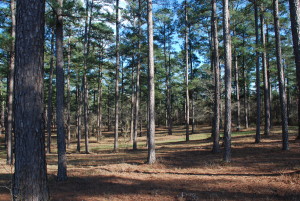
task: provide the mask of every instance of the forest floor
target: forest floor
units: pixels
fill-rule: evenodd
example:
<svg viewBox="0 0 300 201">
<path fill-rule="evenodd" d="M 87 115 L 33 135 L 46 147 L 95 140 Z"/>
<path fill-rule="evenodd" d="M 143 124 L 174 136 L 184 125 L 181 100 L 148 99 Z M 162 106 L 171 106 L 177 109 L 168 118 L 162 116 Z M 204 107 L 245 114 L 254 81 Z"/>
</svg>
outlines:
<svg viewBox="0 0 300 201">
<path fill-rule="evenodd" d="M 53 144 L 53 154 L 47 154 L 48 177 L 51 200 L 72 201 L 115 200 L 140 200 L 144 201 L 149 200 L 165 201 L 170 200 L 254 200 L 285 200 L 292 201 L 300 200 L 300 141 L 295 141 L 296 135 L 296 128 L 290 127 L 290 151 L 281 151 L 281 127 L 273 127 L 271 136 L 267 138 L 263 136 L 260 144 L 254 144 L 255 129 L 250 129 L 232 133 L 232 163 L 222 163 L 222 152 L 218 154 L 211 154 L 212 143 L 210 139 L 210 126 L 197 126 L 196 134 L 190 135 L 190 142 L 185 142 L 184 127 L 175 127 L 173 136 L 167 135 L 167 130 L 163 128 L 156 128 L 156 151 L 157 163 L 153 165 L 144 164 L 147 158 L 146 140 L 145 133 L 143 137 L 139 137 L 139 151 L 132 151 L 130 142 L 126 135 L 119 138 L 120 148 L 117 153 L 112 152 L 113 146 L 113 133 L 104 131 L 104 136 L 98 144 L 93 136 L 90 140 L 90 154 L 76 153 L 76 141 L 74 140 L 68 149 L 68 180 L 64 182 L 56 182 L 57 165 L 56 144 Z M 5 165 L 4 138 L 1 134 L 0 171 L 0 200 L 10 200 L 10 190 L 11 174 L 14 170 L 9 166 Z M 82 141 L 82 152 L 84 152 L 84 141 Z"/>
</svg>

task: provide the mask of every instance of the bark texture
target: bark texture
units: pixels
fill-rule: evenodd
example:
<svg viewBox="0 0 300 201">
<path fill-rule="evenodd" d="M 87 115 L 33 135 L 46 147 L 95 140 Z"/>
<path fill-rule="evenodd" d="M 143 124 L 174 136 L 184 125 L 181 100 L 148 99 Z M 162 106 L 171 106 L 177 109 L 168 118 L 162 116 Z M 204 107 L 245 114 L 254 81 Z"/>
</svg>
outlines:
<svg viewBox="0 0 300 201">
<path fill-rule="evenodd" d="M 57 137 L 58 159 L 58 165 L 57 180 L 62 181 L 67 180 L 67 170 L 66 147 L 65 135 L 64 120 L 64 71 L 63 48 L 63 19 L 62 12 L 63 0 L 57 0 L 58 7 L 56 11 L 57 15 L 56 24 L 56 59 L 57 57 L 56 64 L 56 113 L 57 133 Z"/>
<path fill-rule="evenodd" d="M 297 85 L 298 91 L 298 137 L 296 138 L 300 139 L 300 4 L 299 0 L 289 0 L 290 14 L 291 23 L 293 42 L 293 46 L 295 58 L 296 68 Z"/>
<path fill-rule="evenodd" d="M 70 73 L 71 57 L 71 48 L 70 35 L 68 38 L 68 46 L 67 61 L 68 59 L 67 68 L 67 101 L 66 99 L 67 105 L 66 113 L 67 115 L 67 147 L 69 148 L 71 140 L 71 106 L 71 102 L 70 85 L 70 77 L 71 71 Z"/>
<path fill-rule="evenodd" d="M 15 0 L 11 0 L 10 6 L 11 8 L 11 35 L 12 39 L 11 43 L 10 62 L 9 69 L 8 90 L 7 112 L 7 127 L 6 131 L 7 139 L 7 164 L 12 166 L 13 162 L 13 155 L 12 146 L 13 148 L 12 141 L 12 135 L 13 115 L 13 101 L 14 85 L 14 81 L 15 61 L 15 45 L 16 25 L 16 18 L 15 14 L 16 8 L 15 10 L 16 3 L 15 5 Z"/>
<path fill-rule="evenodd" d="M 259 143 L 261 138 L 260 132 L 261 118 L 261 103 L 260 84 L 260 62 L 259 60 L 260 54 L 258 50 L 259 42 L 259 35 L 258 16 L 258 9 L 257 0 L 255 0 L 254 4 L 255 16 L 255 26 L 256 44 L 256 93 L 257 105 L 256 124 L 256 130 L 255 143 Z"/>
<path fill-rule="evenodd" d="M 273 0 L 274 12 L 274 20 L 275 36 L 276 50 L 277 66 L 278 76 L 279 88 L 280 98 L 282 129 L 282 149 L 285 150 L 289 150 L 288 133 L 288 127 L 287 106 L 287 101 L 284 83 L 284 72 L 282 62 L 281 44 L 280 35 L 280 27 L 278 13 L 279 12 L 278 5 L 278 0 Z"/>
<path fill-rule="evenodd" d="M 98 72 L 99 81 L 98 86 L 98 98 L 97 103 L 98 101 L 97 114 L 98 112 L 97 119 L 97 142 L 100 140 L 98 139 L 102 137 L 102 69 L 103 55 L 103 51 L 104 51 L 101 47 L 100 54 L 100 60 Z"/>
<path fill-rule="evenodd" d="M 154 74 L 154 58 L 153 37 L 153 26 L 152 5 L 152 0 L 147 0 L 147 13 L 148 39 L 148 70 L 149 76 L 148 74 L 149 84 L 149 113 L 148 140 L 147 138 L 148 146 L 148 158 L 147 163 L 152 164 L 156 162 L 155 147 L 155 95 Z"/>
<path fill-rule="evenodd" d="M 16 6 L 16 59 L 15 72 L 14 115 L 15 119 L 14 123 L 15 133 L 15 172 L 13 178 L 13 200 L 23 200 L 40 201 L 49 200 L 49 195 L 47 183 L 47 175 L 45 155 L 44 115 L 44 108 L 43 104 L 44 100 L 43 86 L 44 44 L 44 24 L 45 2 L 42 0 L 18 0 Z"/>
<path fill-rule="evenodd" d="M 136 97 L 135 104 L 135 112 L 133 137 L 133 150 L 137 150 L 137 137 L 138 127 L 138 123 L 140 119 L 139 113 L 140 103 L 140 77 L 141 59 L 141 40 L 140 40 L 142 32 L 141 25 L 141 15 L 142 9 L 141 0 L 138 0 L 138 7 L 139 5 L 138 12 L 138 45 L 137 60 L 136 79 L 136 84 L 135 99 Z"/>
<path fill-rule="evenodd" d="M 219 60 L 219 50 L 218 46 L 219 46 L 217 25 L 216 6 L 216 0 L 212 0 L 212 28 L 211 26 L 212 32 L 212 45 L 213 49 L 212 56 L 212 62 L 214 73 L 214 116 L 212 133 L 213 139 L 213 147 L 212 152 L 217 154 L 220 150 L 219 142 L 220 138 L 220 109 L 220 81 Z"/>
<path fill-rule="evenodd" d="M 187 1 L 188 0 L 185 0 L 185 97 L 185 115 L 186 137 L 186 141 L 189 141 L 189 103 L 189 76 L 188 71 L 189 59 L 188 44 L 189 36 L 188 38 L 189 33 L 188 24 L 188 16 L 187 11 L 188 13 L 187 6 L 188 8 Z"/>
<path fill-rule="evenodd" d="M 118 151 L 118 138 L 119 120 L 119 74 L 120 62 L 119 43 L 119 0 L 116 0 L 116 58 L 115 77 L 115 121 L 114 140 L 114 151 Z"/>
<path fill-rule="evenodd" d="M 231 83 L 231 70 L 232 66 L 231 45 L 230 26 L 229 21 L 230 15 L 228 5 L 228 0 L 223 0 L 223 28 L 225 55 L 225 112 L 224 133 L 224 147 L 225 149 L 223 158 L 225 162 L 230 162 L 231 160 L 231 90 L 232 92 Z"/>
<path fill-rule="evenodd" d="M 264 19 L 263 12 L 260 16 L 261 20 L 261 41 L 263 49 L 262 56 L 263 73 L 264 87 L 264 101 L 265 117 L 264 134 L 265 136 L 269 136 L 270 134 L 270 110 L 269 85 L 269 81 L 267 69 L 266 49 L 266 42 L 264 26 Z"/>
<path fill-rule="evenodd" d="M 48 88 L 48 96 L 47 119 L 47 153 L 51 153 L 51 136 L 52 116 L 53 118 L 52 110 L 53 88 L 52 80 L 53 78 L 54 54 L 54 31 L 52 31 L 51 42 L 51 46 L 50 67 L 49 83 Z"/>
</svg>

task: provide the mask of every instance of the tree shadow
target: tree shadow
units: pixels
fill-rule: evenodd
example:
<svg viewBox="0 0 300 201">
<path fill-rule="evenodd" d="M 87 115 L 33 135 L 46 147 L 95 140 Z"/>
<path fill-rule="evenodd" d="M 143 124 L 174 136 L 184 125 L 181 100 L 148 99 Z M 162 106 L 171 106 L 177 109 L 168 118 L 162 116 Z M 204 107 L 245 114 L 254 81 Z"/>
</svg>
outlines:
<svg viewBox="0 0 300 201">
<path fill-rule="evenodd" d="M 204 176 L 193 177 L 188 180 L 180 179 L 172 179 L 168 178 L 164 179 L 151 179 L 147 180 L 109 175 L 103 175 L 99 176 L 69 177 L 68 181 L 57 183 L 53 175 L 49 180 L 49 184 L 51 192 L 51 200 L 71 200 L 76 201 L 82 200 L 87 197 L 91 199 L 95 198 L 101 200 L 108 200 L 116 198 L 128 200 L 128 198 L 135 199 L 131 196 L 140 196 L 148 200 L 159 200 L 160 196 L 164 197 L 173 198 L 173 200 L 201 200 L 285 200 L 299 200 L 300 196 L 300 193 L 289 190 L 283 189 L 257 184 L 250 189 L 243 192 L 233 188 L 226 188 L 226 184 L 234 182 L 229 178 L 216 178 L 212 179 Z M 213 190 L 207 186 L 214 186 Z M 248 184 L 240 184 L 243 186 L 248 186 Z"/>
</svg>

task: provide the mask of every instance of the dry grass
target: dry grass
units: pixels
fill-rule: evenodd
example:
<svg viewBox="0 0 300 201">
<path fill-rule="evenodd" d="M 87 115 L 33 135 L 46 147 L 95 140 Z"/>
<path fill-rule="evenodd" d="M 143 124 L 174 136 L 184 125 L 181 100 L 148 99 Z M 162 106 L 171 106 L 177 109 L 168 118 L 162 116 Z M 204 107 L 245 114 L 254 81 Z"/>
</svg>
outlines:
<svg viewBox="0 0 300 201">
<path fill-rule="evenodd" d="M 55 180 L 57 155 L 55 153 L 47 155 L 49 186 L 51 194 L 51 200 L 70 200 L 74 201 L 89 200 L 212 200 L 300 200 L 300 143 L 295 141 L 295 131 L 291 129 L 290 151 L 281 151 L 280 127 L 273 128 L 271 137 L 262 139 L 261 144 L 254 144 L 254 131 L 250 129 L 233 134 L 232 143 L 232 162 L 228 164 L 222 162 L 222 153 L 216 154 L 211 153 L 210 127 L 203 126 L 198 129 L 196 134 L 191 135 L 191 142 L 185 142 L 184 129 L 180 127 L 176 127 L 172 136 L 168 136 L 165 128 L 158 128 L 156 136 L 157 147 L 157 163 L 153 165 L 144 164 L 147 158 L 146 137 L 139 137 L 139 151 L 132 151 L 130 141 L 124 137 L 120 137 L 120 150 L 116 153 L 112 152 L 113 144 L 112 133 L 105 132 L 104 137 L 98 144 L 92 136 L 90 146 L 91 154 L 77 153 L 75 140 L 68 149 L 68 181 L 59 183 Z M 1 152 L 0 171 L 0 200 L 10 200 L 10 192 L 6 187 L 10 187 L 11 171 L 10 167 L 5 165 L 5 159 L 4 152 Z M 53 152 L 57 145 L 53 144 Z"/>
</svg>

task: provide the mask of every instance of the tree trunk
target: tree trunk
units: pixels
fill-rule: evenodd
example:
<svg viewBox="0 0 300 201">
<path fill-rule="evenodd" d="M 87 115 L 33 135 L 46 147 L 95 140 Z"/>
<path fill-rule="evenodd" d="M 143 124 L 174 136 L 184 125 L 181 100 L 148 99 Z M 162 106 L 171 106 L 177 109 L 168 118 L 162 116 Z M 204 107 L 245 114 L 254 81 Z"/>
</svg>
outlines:
<svg viewBox="0 0 300 201">
<path fill-rule="evenodd" d="M 278 0 L 273 0 L 274 12 L 274 21 L 276 49 L 277 67 L 278 75 L 279 89 L 280 97 L 281 113 L 282 133 L 283 145 L 282 149 L 284 150 L 288 150 L 289 148 L 288 135 L 288 128 L 287 109 L 287 105 L 286 94 L 284 86 L 284 72 L 282 64 L 281 44 L 280 35 L 280 29 L 278 13 Z"/>
<path fill-rule="evenodd" d="M 136 97 L 135 104 L 135 116 L 134 123 L 133 142 L 133 150 L 137 150 L 137 135 L 138 125 L 139 119 L 141 119 L 139 114 L 140 102 L 140 77 L 141 59 L 141 43 L 140 38 L 142 33 L 141 24 L 141 15 L 142 9 L 141 0 L 138 0 L 139 7 L 138 10 L 138 53 L 137 58 L 138 60 L 136 74 L 136 86 L 135 99 Z"/>
<path fill-rule="evenodd" d="M 240 104 L 239 87 L 239 74 L 238 61 L 237 52 L 235 52 L 235 77 L 236 93 L 237 109 L 237 131 L 240 131 Z"/>
<path fill-rule="evenodd" d="M 223 28 L 224 40 L 224 44 L 225 52 L 224 50 L 225 62 L 225 112 L 224 133 L 224 156 L 223 158 L 225 162 L 230 162 L 231 160 L 231 90 L 231 60 L 232 62 L 231 53 L 231 43 L 230 28 L 229 19 L 230 17 L 228 5 L 228 0 L 223 0 Z"/>
<path fill-rule="evenodd" d="M 134 127 L 135 111 L 134 112 L 135 108 L 135 103 L 136 99 L 135 94 L 135 86 L 134 79 L 135 81 L 134 72 L 134 55 L 132 55 L 132 75 L 131 90 L 132 88 L 131 95 L 131 113 L 130 130 L 130 140 L 132 143 L 133 139 Z"/>
<path fill-rule="evenodd" d="M 289 0 L 290 13 L 291 25 L 293 40 L 293 47 L 294 51 L 296 68 L 297 86 L 298 107 L 298 134 L 297 138 L 300 139 L 300 4 L 299 0 Z"/>
<path fill-rule="evenodd" d="M 44 27 L 45 1 L 40 0 L 33 3 L 27 0 L 17 0 L 16 21 L 18 22 L 16 26 L 16 60 L 15 67 L 14 108 L 15 148 L 15 172 L 13 176 L 13 200 L 49 200 L 49 195 L 47 183 L 47 175 L 45 149 L 44 116 L 44 90 L 43 86 L 44 44 Z"/>
<path fill-rule="evenodd" d="M 67 59 L 68 57 L 67 74 L 67 106 L 67 138 L 67 147 L 69 148 L 71 140 L 71 131 L 70 129 L 71 125 L 70 119 L 71 113 L 70 108 L 71 110 L 70 103 L 71 102 L 70 95 L 70 74 L 71 56 L 71 50 L 70 37 L 69 35 L 68 42 L 68 52 Z"/>
<path fill-rule="evenodd" d="M 1 132 L 5 130 L 5 125 L 4 121 L 5 123 L 4 117 L 5 119 L 5 103 L 3 95 L 1 89 L 0 91 L 0 96 L 1 100 L 0 101 L 1 105 L 0 122 L 1 129 L 0 134 L 4 134 Z"/>
<path fill-rule="evenodd" d="M 119 43 L 119 0 L 116 0 L 116 58 L 115 77 L 115 121 L 114 140 L 114 150 L 115 152 L 118 151 L 118 137 L 119 119 L 119 72 L 120 62 Z"/>
<path fill-rule="evenodd" d="M 188 24 L 187 5 L 187 0 L 185 0 L 185 94 L 186 92 L 185 103 L 186 106 L 185 111 L 185 115 L 186 137 L 186 141 L 189 141 L 189 87 L 189 82 L 188 69 L 189 59 L 188 61 L 189 56 L 188 49 L 188 34 L 189 36 Z"/>
<path fill-rule="evenodd" d="M 213 139 L 213 148 L 211 152 L 216 153 L 220 152 L 219 139 L 220 141 L 220 108 L 220 81 L 219 60 L 219 46 L 217 25 L 216 4 L 216 0 L 211 0 L 212 6 L 212 28 L 212 51 L 213 49 L 212 56 L 212 62 L 214 73 L 214 116 L 212 133 Z"/>
<path fill-rule="evenodd" d="M 263 49 L 262 57 L 263 71 L 264 89 L 264 100 L 265 118 L 265 125 L 264 134 L 265 136 L 269 136 L 270 134 L 270 107 L 269 88 L 269 82 L 267 69 L 266 50 L 266 41 L 264 29 L 264 18 L 263 13 L 260 15 L 261 21 L 261 41 Z M 261 11 L 263 12 L 265 11 Z"/>
<path fill-rule="evenodd" d="M 99 78 L 98 89 L 98 107 L 97 114 L 98 112 L 97 119 L 97 142 L 98 142 L 100 137 L 102 137 L 102 69 L 103 55 L 103 51 L 105 50 L 101 50 L 100 55 L 99 71 L 98 74 Z"/>
<path fill-rule="evenodd" d="M 256 44 L 256 93 L 257 105 L 256 124 L 256 130 L 255 143 L 259 143 L 261 138 L 260 132 L 261 116 L 261 103 L 260 86 L 260 66 L 259 68 L 260 63 L 259 59 L 260 55 L 258 48 L 259 44 L 259 35 L 258 28 L 259 30 L 258 23 L 258 9 L 257 0 L 255 0 L 254 4 L 255 16 L 255 26 Z"/>
<path fill-rule="evenodd" d="M 119 68 L 121 73 L 121 77 L 120 78 L 121 82 L 119 88 L 119 119 L 118 117 L 119 121 L 119 126 L 121 133 L 120 131 L 121 135 L 124 131 L 124 124 L 125 126 L 124 121 L 125 123 L 123 116 L 123 106 L 124 90 L 124 68 L 122 59 L 120 56 L 120 68 Z M 120 48 L 119 49 L 120 51 Z"/>
<path fill-rule="evenodd" d="M 192 129 L 191 134 L 194 134 L 195 132 L 195 107 L 194 102 L 195 104 L 194 99 L 194 91 L 192 88 L 191 93 L 191 109 L 192 115 L 191 113 L 192 119 Z M 189 43 L 189 57 L 190 65 L 191 77 L 191 81 L 193 81 L 194 77 L 193 68 L 192 51 L 192 46 L 190 40 Z M 189 33 L 190 31 L 190 25 L 189 27 Z"/>
<path fill-rule="evenodd" d="M 155 93 L 154 72 L 154 57 L 153 36 L 153 27 L 152 6 L 152 0 L 147 0 L 147 16 L 148 38 L 148 65 L 149 73 L 148 77 L 149 81 L 149 113 L 148 140 L 147 138 L 148 146 L 148 158 L 147 162 L 148 164 L 152 164 L 156 162 L 155 149 Z"/>
<path fill-rule="evenodd" d="M 266 54 L 267 76 L 269 87 L 268 85 L 269 90 L 269 94 L 268 98 L 269 96 L 270 110 L 270 129 L 271 129 L 273 125 L 272 122 L 272 116 L 273 118 L 272 111 L 272 85 L 270 81 L 270 56 L 269 52 L 270 52 L 267 45 L 266 46 Z M 269 44 L 269 32 L 268 23 L 266 23 L 266 44 Z"/>
<path fill-rule="evenodd" d="M 242 77 L 243 75 L 244 87 L 244 115 L 245 123 L 245 127 L 247 130 L 249 126 L 248 121 L 248 87 L 247 80 L 246 80 L 248 76 L 247 77 L 247 72 L 245 62 L 245 56 L 243 53 L 243 58 L 242 65 L 243 73 Z M 243 33 L 243 47 L 245 47 L 245 33 Z"/>
<path fill-rule="evenodd" d="M 292 121 L 290 119 L 290 111 L 291 113 L 290 108 L 291 101 L 290 90 L 290 81 L 288 73 L 286 73 L 286 88 L 287 104 L 287 116 L 288 122 Z M 286 68 L 287 70 L 287 65 Z"/>
<path fill-rule="evenodd" d="M 52 116 L 53 118 L 52 109 L 53 89 L 52 78 L 53 80 L 53 75 L 54 57 L 54 30 L 52 30 L 51 42 L 51 46 L 50 51 L 51 51 L 50 62 L 50 70 L 48 92 L 48 105 L 47 110 L 48 108 L 47 117 L 47 138 L 48 136 L 47 145 L 47 153 L 51 153 L 51 138 Z"/>
<path fill-rule="evenodd" d="M 167 100 L 168 108 L 167 107 L 168 115 L 168 134 L 171 135 L 172 135 L 172 129 L 173 125 L 172 118 L 172 104 L 171 97 L 172 99 L 171 94 L 171 86 L 172 88 L 171 79 L 171 51 L 169 48 L 169 55 L 168 72 L 168 80 L 167 97 L 168 95 L 167 99 L 169 100 Z"/>
<path fill-rule="evenodd" d="M 84 91 L 79 88 L 81 88 L 80 85 L 79 70 L 77 73 L 77 84 L 76 89 L 77 105 L 77 136 L 77 152 L 80 153 L 81 149 L 81 145 L 80 147 L 81 141 L 81 126 L 82 104 L 82 91 Z"/>
<path fill-rule="evenodd" d="M 83 96 L 84 122 L 84 126 L 85 146 L 85 153 L 88 154 L 89 154 L 89 134 L 88 115 L 88 94 L 87 67 L 87 59 L 89 56 L 89 33 L 91 21 L 90 22 L 89 4 L 89 0 L 86 0 L 86 11 L 85 24 L 84 43 L 84 66 L 83 85 Z"/>
<path fill-rule="evenodd" d="M 108 95 L 110 95 L 108 92 L 107 97 L 107 112 L 108 116 L 107 121 L 107 127 L 108 129 L 106 130 L 111 131 L 111 117 L 110 102 L 110 96 Z M 110 91 L 110 87 L 108 85 L 108 91 Z"/>
<path fill-rule="evenodd" d="M 58 7 L 56 11 L 57 15 L 56 24 L 56 58 L 57 56 L 56 65 L 56 105 L 57 103 L 56 110 L 57 136 L 58 158 L 58 167 L 57 178 L 59 181 L 63 181 L 67 180 L 67 174 L 66 143 L 65 139 L 64 120 L 64 71 L 63 66 L 64 68 L 63 51 L 63 18 L 62 14 L 63 0 L 57 0 Z"/>
<path fill-rule="evenodd" d="M 11 0 L 10 6 L 11 8 L 11 35 L 12 39 L 11 43 L 10 64 L 9 69 L 8 90 L 7 112 L 7 127 L 6 131 L 7 139 L 7 164 L 12 166 L 13 162 L 13 155 L 12 146 L 13 148 L 12 141 L 12 135 L 13 115 L 13 101 L 14 85 L 14 81 L 15 61 L 15 45 L 16 25 L 16 16 L 15 9 L 16 3 L 15 5 L 15 0 Z"/>
</svg>

